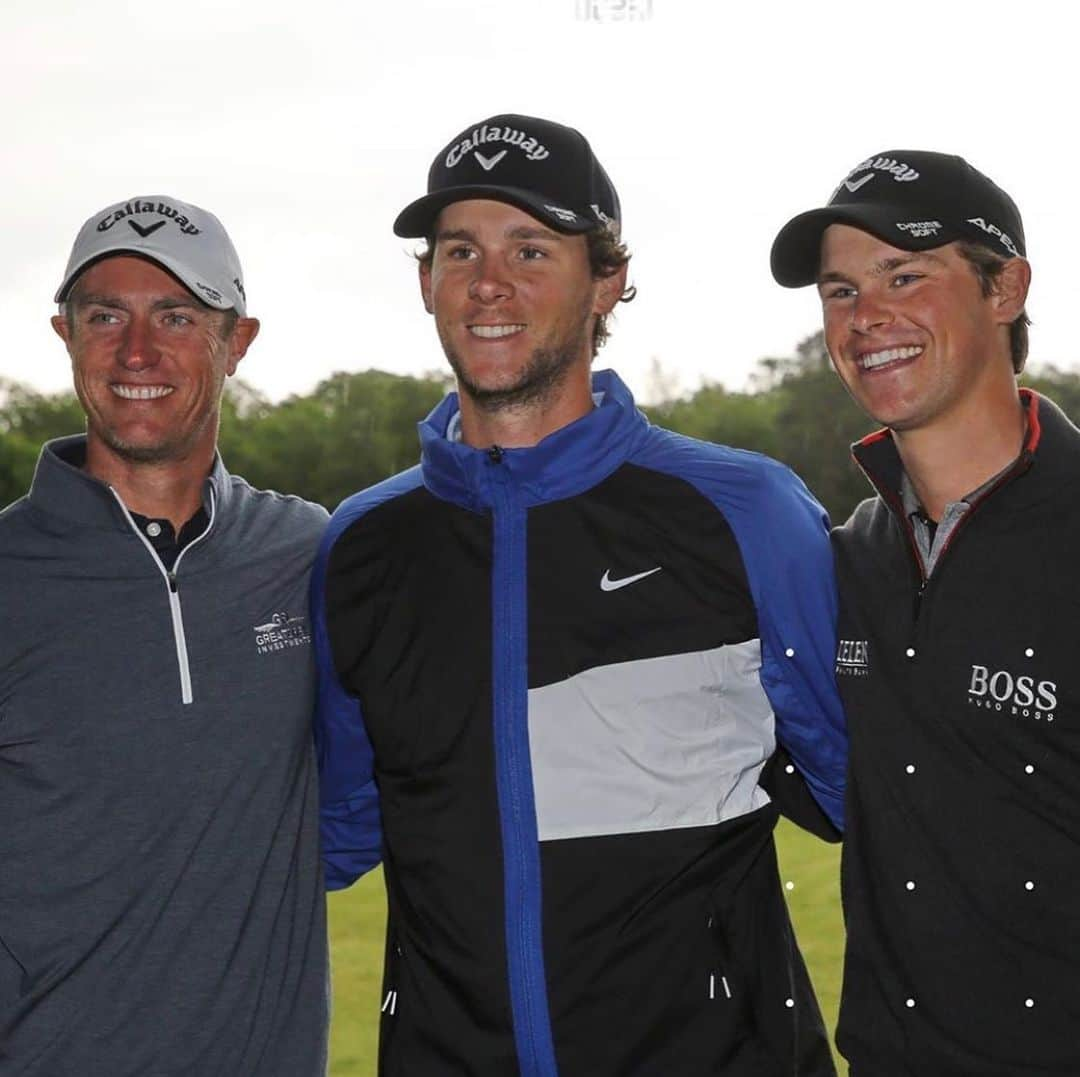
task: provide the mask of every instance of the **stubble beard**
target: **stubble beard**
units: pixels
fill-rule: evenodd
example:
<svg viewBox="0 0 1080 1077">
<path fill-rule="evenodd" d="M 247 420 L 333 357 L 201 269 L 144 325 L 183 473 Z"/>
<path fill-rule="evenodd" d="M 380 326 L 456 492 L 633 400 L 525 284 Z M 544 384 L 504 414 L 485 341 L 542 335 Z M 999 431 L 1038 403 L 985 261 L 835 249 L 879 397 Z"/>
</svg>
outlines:
<svg viewBox="0 0 1080 1077">
<path fill-rule="evenodd" d="M 471 378 L 464 362 L 446 338 L 442 339 L 443 349 L 456 379 L 459 392 L 467 397 L 481 410 L 488 414 L 541 406 L 556 399 L 572 368 L 579 362 L 586 349 L 588 332 L 591 322 L 591 315 L 571 334 L 555 344 L 536 347 L 513 383 L 496 387 L 481 385 Z"/>
<path fill-rule="evenodd" d="M 118 458 L 133 464 L 150 465 L 180 462 L 189 458 L 206 435 L 208 429 L 214 430 L 215 440 L 220 418 L 220 403 L 217 407 L 207 412 L 189 429 L 172 429 L 155 441 L 147 442 L 126 439 L 101 415 L 88 412 L 88 426 L 93 435 Z"/>
<path fill-rule="evenodd" d="M 162 441 L 152 444 L 141 444 L 128 442 L 117 436 L 113 430 L 101 431 L 101 439 L 116 456 L 131 463 L 144 464 L 155 464 L 175 461 L 186 458 L 189 454 L 196 438 Z"/>
</svg>

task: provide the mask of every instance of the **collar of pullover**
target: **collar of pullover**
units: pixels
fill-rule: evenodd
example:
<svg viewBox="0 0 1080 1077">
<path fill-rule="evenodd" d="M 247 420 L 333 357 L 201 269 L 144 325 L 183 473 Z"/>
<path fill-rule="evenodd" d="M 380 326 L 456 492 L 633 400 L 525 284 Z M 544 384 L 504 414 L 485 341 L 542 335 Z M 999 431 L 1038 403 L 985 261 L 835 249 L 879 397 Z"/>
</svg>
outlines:
<svg viewBox="0 0 1080 1077">
<path fill-rule="evenodd" d="M 547 436 L 534 447 L 493 450 L 473 448 L 446 436 L 459 410 L 457 393 L 450 393 L 419 426 L 422 449 L 422 470 L 424 483 L 436 496 L 479 510 L 492 506 L 495 483 L 510 483 L 527 506 L 572 496 L 592 487 L 619 467 L 645 438 L 649 423 L 635 407 L 630 391 L 612 371 L 598 371 L 593 376 L 593 395 L 598 404 L 586 415 Z"/>
<path fill-rule="evenodd" d="M 130 530 L 129 525 L 117 500 L 108 484 L 91 476 L 70 461 L 85 458 L 86 435 L 77 435 L 48 441 L 43 447 L 37 463 L 28 499 L 35 509 L 78 525 L 103 530 Z M 218 513 L 225 509 L 231 496 L 231 484 L 219 454 L 215 454 L 213 468 L 204 485 L 203 502 L 209 512 L 208 488 L 213 487 L 215 506 Z"/>
<path fill-rule="evenodd" d="M 995 489 L 1009 480 L 1025 473 L 1038 461 L 1045 477 L 1056 482 L 1063 477 L 1058 471 L 1076 467 L 1077 432 L 1059 408 L 1046 398 L 1027 388 L 1018 391 L 1027 419 L 1027 434 L 1019 456 L 1015 462 L 997 477 L 990 488 Z M 902 497 L 903 465 L 888 429 L 880 429 L 850 446 L 853 458 L 882 498 L 901 516 L 905 515 Z M 980 486 L 978 493 L 982 495 L 989 491 Z"/>
</svg>

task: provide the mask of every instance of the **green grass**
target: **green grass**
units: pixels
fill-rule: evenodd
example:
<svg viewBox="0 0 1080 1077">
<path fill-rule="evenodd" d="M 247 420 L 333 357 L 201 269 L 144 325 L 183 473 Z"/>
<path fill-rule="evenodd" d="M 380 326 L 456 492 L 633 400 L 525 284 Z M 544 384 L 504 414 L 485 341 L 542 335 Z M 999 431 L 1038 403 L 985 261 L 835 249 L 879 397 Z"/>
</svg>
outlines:
<svg viewBox="0 0 1080 1077">
<path fill-rule="evenodd" d="M 376 1070 L 378 1025 L 385 919 L 385 902 L 381 870 L 371 873 L 348 890 L 329 895 L 334 1006 L 331 1033 L 331 1077 L 372 1077 Z M 835 1028 L 838 1001 L 842 948 L 842 931 L 839 900 L 839 846 L 829 846 L 782 822 L 777 834 L 782 880 L 794 884 L 787 894 L 791 912 L 830 1032 Z"/>
</svg>

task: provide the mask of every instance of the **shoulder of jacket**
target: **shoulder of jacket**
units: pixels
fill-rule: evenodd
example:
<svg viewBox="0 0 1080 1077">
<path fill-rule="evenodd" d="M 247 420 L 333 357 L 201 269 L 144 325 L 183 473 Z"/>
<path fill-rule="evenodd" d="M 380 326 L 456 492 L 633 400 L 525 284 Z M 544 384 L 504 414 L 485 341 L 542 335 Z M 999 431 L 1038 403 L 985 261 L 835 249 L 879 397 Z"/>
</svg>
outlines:
<svg viewBox="0 0 1080 1077">
<path fill-rule="evenodd" d="M 847 520 L 832 530 L 833 541 L 842 546 L 850 546 L 864 540 L 872 530 L 890 519 L 889 510 L 879 496 L 873 496 L 865 499 L 856 506 Z"/>
<path fill-rule="evenodd" d="M 406 495 L 423 486 L 421 467 L 416 465 L 344 499 L 331 515 L 323 546 L 330 545 L 347 529 L 374 509 L 395 499 Z"/>
</svg>

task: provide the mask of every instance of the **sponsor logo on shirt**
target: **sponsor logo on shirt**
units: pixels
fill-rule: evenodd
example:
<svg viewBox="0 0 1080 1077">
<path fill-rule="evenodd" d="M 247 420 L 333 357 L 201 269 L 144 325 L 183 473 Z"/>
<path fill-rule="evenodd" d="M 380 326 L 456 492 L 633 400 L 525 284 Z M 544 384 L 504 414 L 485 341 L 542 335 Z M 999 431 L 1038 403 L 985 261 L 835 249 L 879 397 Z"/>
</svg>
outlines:
<svg viewBox="0 0 1080 1077">
<path fill-rule="evenodd" d="M 968 694 L 968 703 L 974 706 L 1019 717 L 1041 721 L 1052 722 L 1057 704 L 1057 684 L 1053 681 L 1036 679 L 1027 675 L 1015 675 L 1006 670 L 993 671 L 983 665 L 972 665 Z"/>
<path fill-rule="evenodd" d="M 837 676 L 858 677 L 865 677 L 869 675 L 869 653 L 868 640 L 840 640 L 836 658 L 835 672 Z"/>
<path fill-rule="evenodd" d="M 253 627 L 258 654 L 266 654 L 291 648 L 309 645 L 311 638 L 306 618 L 302 616 L 291 616 L 286 610 L 274 613 L 268 622 Z"/>
</svg>

